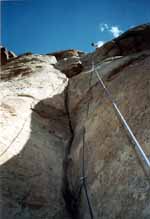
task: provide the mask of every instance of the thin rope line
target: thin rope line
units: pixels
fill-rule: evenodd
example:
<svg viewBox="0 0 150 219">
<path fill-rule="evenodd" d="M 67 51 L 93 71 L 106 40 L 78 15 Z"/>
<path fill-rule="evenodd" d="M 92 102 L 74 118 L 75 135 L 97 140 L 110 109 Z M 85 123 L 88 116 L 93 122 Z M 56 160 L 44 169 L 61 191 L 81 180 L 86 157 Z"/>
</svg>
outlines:
<svg viewBox="0 0 150 219">
<path fill-rule="evenodd" d="M 93 76 L 93 71 L 91 71 L 89 82 L 89 90 L 90 90 Z M 88 120 L 89 113 L 90 103 L 88 101 L 87 108 L 87 118 Z M 92 89 L 90 92 L 92 98 L 92 91 L 91 93 Z M 92 69 L 94 70 L 93 66 Z"/>
<path fill-rule="evenodd" d="M 0 157 L 2 157 L 9 149 L 19 136 L 23 130 L 28 118 L 29 117 L 27 117 L 24 122 L 21 128 L 17 134 L 13 139 L 6 149 L 0 154 Z"/>
<path fill-rule="evenodd" d="M 82 160 L 83 158 L 82 171 L 82 176 L 83 186 L 85 193 L 88 204 L 90 216 L 91 216 L 91 219 L 94 219 L 94 215 L 91 202 L 89 196 L 87 186 L 85 172 L 85 126 L 83 129 L 83 156 Z"/>
<path fill-rule="evenodd" d="M 95 68 L 95 71 L 100 83 L 104 89 L 104 90 L 106 94 L 106 95 L 111 102 L 115 110 L 115 111 L 121 122 L 128 132 L 129 136 L 131 139 L 131 140 L 135 146 L 135 148 L 139 156 L 139 152 L 141 156 L 139 157 L 143 164 L 143 162 L 145 163 L 148 168 L 148 172 L 145 166 L 144 164 L 144 170 L 145 170 L 147 175 L 149 176 L 150 174 L 150 161 L 143 150 L 140 144 L 136 138 L 128 124 L 120 111 L 109 90 L 105 85 L 97 70 Z"/>
<path fill-rule="evenodd" d="M 28 115 L 25 120 L 21 128 L 17 134 L 13 139 L 6 149 L 0 154 L 0 158 L 5 154 L 16 140 L 19 136 L 23 130 L 28 119 L 28 116 L 30 115 Z M 33 101 L 30 106 L 30 109 L 32 109 L 32 105 L 34 101 Z"/>
<path fill-rule="evenodd" d="M 133 142 L 136 146 L 139 151 L 142 155 L 144 162 L 148 165 L 146 166 L 150 167 L 150 161 L 147 157 L 139 143 L 127 123 L 116 104 L 109 90 L 105 85 L 98 72 L 97 69 L 99 69 L 99 67 L 95 69 L 94 61 L 92 61 L 92 67 L 90 71 L 88 71 L 92 73 L 91 74 L 89 82 L 89 88 L 91 87 L 92 75 L 95 71 L 100 83 L 104 89 L 106 95 L 112 104 L 120 119 L 123 124 L 127 130 L 129 134 L 129 135 L 132 139 Z M 82 183 L 85 193 L 88 204 L 90 214 L 91 218 L 92 219 L 94 219 L 94 215 L 92 205 L 90 200 L 88 191 L 87 186 L 86 178 L 88 178 L 85 175 L 85 138 L 86 130 L 84 125 L 83 132 L 83 146 L 82 163 Z M 87 117 L 88 119 L 89 113 L 89 109 L 90 105 L 88 101 L 87 112 L 86 118 Z M 146 172 L 147 174 L 147 171 Z M 81 188 L 82 190 L 82 187 Z"/>
<path fill-rule="evenodd" d="M 87 178 L 85 174 L 85 139 L 86 129 L 84 125 L 83 130 L 83 145 L 82 160 L 82 178 L 81 176 L 82 183 L 85 193 L 89 209 L 89 211 L 91 219 L 94 219 L 94 215 L 92 206 L 89 195 L 87 187 L 86 177 Z M 92 70 L 91 72 L 89 82 L 89 88 L 90 90 L 92 80 L 93 72 Z M 88 119 L 89 114 L 89 110 L 90 106 L 89 101 L 87 107 L 86 119 Z"/>
</svg>

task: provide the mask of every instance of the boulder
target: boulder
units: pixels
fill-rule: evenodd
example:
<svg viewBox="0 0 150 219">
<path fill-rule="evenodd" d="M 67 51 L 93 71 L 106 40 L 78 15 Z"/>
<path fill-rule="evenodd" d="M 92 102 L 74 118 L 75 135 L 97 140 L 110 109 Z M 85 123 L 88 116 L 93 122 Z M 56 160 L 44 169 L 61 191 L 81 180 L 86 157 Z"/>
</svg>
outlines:
<svg viewBox="0 0 150 219">
<path fill-rule="evenodd" d="M 68 78 L 70 78 L 80 73 L 81 73 L 82 69 L 83 71 L 83 66 L 79 57 L 76 57 L 74 56 L 70 58 L 66 58 L 62 59 L 58 62 L 56 62 L 58 63 L 54 66 L 62 72 L 65 73 Z"/>
<path fill-rule="evenodd" d="M 1 65 L 5 65 L 9 60 L 16 57 L 15 53 L 6 49 L 6 48 L 1 46 L 0 56 L 1 62 L 0 61 Z"/>
<path fill-rule="evenodd" d="M 55 56 L 58 62 L 59 61 L 61 60 L 61 59 L 73 57 L 74 56 L 79 57 L 84 55 L 85 53 L 81 51 L 72 49 L 68 50 L 65 50 L 52 53 L 48 53 L 47 55 Z"/>
<path fill-rule="evenodd" d="M 3 46 L 1 49 L 0 58 L 1 56 L 1 65 L 2 65 L 6 64 L 9 58 L 7 51 Z"/>
</svg>

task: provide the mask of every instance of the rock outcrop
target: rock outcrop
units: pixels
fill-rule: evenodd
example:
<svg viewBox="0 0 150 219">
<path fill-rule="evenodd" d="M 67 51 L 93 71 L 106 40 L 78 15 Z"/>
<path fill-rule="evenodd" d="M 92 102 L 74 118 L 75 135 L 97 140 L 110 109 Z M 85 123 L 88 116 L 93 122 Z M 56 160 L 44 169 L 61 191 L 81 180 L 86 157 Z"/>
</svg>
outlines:
<svg viewBox="0 0 150 219">
<path fill-rule="evenodd" d="M 0 160 L 0 173 L 1 179 L 0 183 L 1 193 L 1 215 L 4 219 L 9 218 L 13 219 L 20 218 L 67 218 L 65 211 L 65 207 L 61 192 L 63 173 L 63 161 L 65 153 L 65 149 L 69 141 L 70 131 L 69 132 L 68 119 L 64 105 L 64 91 L 68 83 L 67 77 L 62 73 L 54 68 L 53 65 L 56 61 L 55 57 L 31 55 L 25 55 L 15 59 L 3 67 L 2 76 L 3 79 L 0 85 L 1 92 L 0 96 L 1 102 L 1 110 L 0 131 L 1 135 L 0 140 L 1 147 Z"/>
<path fill-rule="evenodd" d="M 1 46 L 0 49 L 0 63 L 1 65 L 5 65 L 9 60 L 16 57 L 16 54 L 13 52 L 8 50 L 4 47 Z"/>
<path fill-rule="evenodd" d="M 71 49 L 73 50 L 67 50 L 61 51 L 54 53 L 49 54 L 47 55 L 51 55 L 55 56 L 58 62 L 56 62 L 58 63 L 54 66 L 62 72 L 65 73 L 68 78 L 70 78 L 78 74 L 83 70 L 83 66 L 80 58 L 85 56 L 85 53 L 81 51 Z"/>
<path fill-rule="evenodd" d="M 99 83 L 97 76 L 91 69 L 93 62 L 116 101 L 119 107 L 143 148 L 148 157 L 150 153 L 150 25 L 146 24 L 132 29 L 90 54 L 79 54 L 75 49 L 46 55 L 25 54 L 15 58 L 2 67 L 0 90 L 1 88 L 0 99 L 1 103 L 0 108 L 1 117 L 0 124 L 0 193 L 0 213 L 3 219 L 32 219 L 36 218 L 71 219 L 90 219 L 89 207 L 82 183 L 83 172 L 85 172 L 88 193 L 95 218 L 106 219 L 150 219 L 150 181 L 145 173 L 132 144 L 114 112 L 111 104 Z"/>
<path fill-rule="evenodd" d="M 69 58 L 68 59 L 66 58 L 58 62 L 58 63 L 54 66 L 62 72 L 65 73 L 68 78 L 70 78 L 82 72 L 83 68 L 83 67 L 82 63 L 79 57 L 73 57 Z"/>
<path fill-rule="evenodd" d="M 46 55 L 55 56 L 58 61 L 59 61 L 66 58 L 70 58 L 75 56 L 78 57 L 82 57 L 85 53 L 81 51 L 72 49 L 68 50 L 65 50 L 52 53 L 49 53 Z"/>
<path fill-rule="evenodd" d="M 135 153 L 133 145 L 129 141 L 125 131 L 118 120 L 108 99 L 107 99 L 103 90 L 99 85 L 96 75 L 91 73 L 85 74 L 83 73 L 71 79 L 69 85 L 69 107 L 71 115 L 72 126 L 74 131 L 74 135 L 69 158 L 71 160 L 67 172 L 70 188 L 69 188 L 73 195 L 81 185 L 80 178 L 82 177 L 83 129 L 85 126 L 85 133 L 84 137 L 85 141 L 85 172 L 90 196 L 96 218 L 125 218 L 148 218 L 150 214 L 149 204 L 150 200 L 150 184 Z M 150 107 L 149 103 L 150 85 L 150 76 L 149 72 L 150 68 L 150 52 L 145 54 L 144 52 L 139 54 L 138 59 L 120 69 L 116 73 L 116 63 L 120 66 L 122 66 L 126 57 L 107 63 L 102 67 L 100 73 L 104 74 L 104 78 L 105 83 L 109 88 L 123 114 L 134 131 L 148 157 L 150 154 Z M 81 204 L 77 203 L 82 209 L 78 208 L 79 212 L 78 218 L 90 218 L 89 211 L 86 198 L 83 191 Z M 115 70 L 115 75 L 110 77 L 110 73 L 107 69 Z M 132 54 L 127 58 L 132 60 Z"/>
<path fill-rule="evenodd" d="M 96 49 L 96 51 L 95 52 L 83 57 L 83 65 L 87 68 L 89 64 L 89 60 L 94 60 L 96 64 L 97 63 L 98 63 L 107 58 L 109 58 L 119 56 L 126 56 L 130 54 L 136 53 L 141 51 L 150 49 L 150 44 L 149 40 L 150 34 L 150 24 L 146 24 L 131 29 L 113 40 L 106 43 L 101 47 Z"/>
</svg>

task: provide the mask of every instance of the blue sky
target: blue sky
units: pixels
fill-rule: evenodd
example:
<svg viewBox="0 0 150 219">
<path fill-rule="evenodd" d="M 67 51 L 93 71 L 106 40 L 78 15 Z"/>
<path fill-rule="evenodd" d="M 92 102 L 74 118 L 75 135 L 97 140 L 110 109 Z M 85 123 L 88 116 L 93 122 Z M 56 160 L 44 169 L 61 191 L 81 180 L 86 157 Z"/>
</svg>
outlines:
<svg viewBox="0 0 150 219">
<path fill-rule="evenodd" d="M 14 1 L 10 0 L 2 1 L 1 6 L 2 22 L 2 33 L 1 38 L 2 44 L 18 54 L 30 51 L 34 53 L 40 53 L 42 54 L 60 50 L 72 48 L 82 50 L 87 52 L 92 51 L 91 42 L 104 41 L 112 40 L 117 33 L 119 34 L 132 26 L 150 22 L 150 0 L 23 0 Z"/>
</svg>

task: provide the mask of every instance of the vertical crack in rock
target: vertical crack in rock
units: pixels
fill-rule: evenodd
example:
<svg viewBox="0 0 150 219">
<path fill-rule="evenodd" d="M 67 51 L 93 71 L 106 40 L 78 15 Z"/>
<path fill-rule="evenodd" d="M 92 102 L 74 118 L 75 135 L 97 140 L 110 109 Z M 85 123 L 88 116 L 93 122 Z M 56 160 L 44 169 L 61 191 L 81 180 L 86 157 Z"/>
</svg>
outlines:
<svg viewBox="0 0 150 219">
<path fill-rule="evenodd" d="M 66 150 L 67 156 L 70 152 L 71 146 L 74 136 L 74 132 L 73 128 L 70 114 L 69 109 L 69 98 L 68 94 L 69 90 L 69 82 L 68 80 L 68 84 L 65 91 L 65 100 L 64 98 L 65 104 L 65 108 L 68 119 L 68 123 L 70 131 L 71 136 L 69 141 L 68 146 Z"/>
<path fill-rule="evenodd" d="M 72 163 L 72 158 L 71 160 L 70 153 L 72 144 L 74 137 L 74 132 L 73 128 L 70 114 L 69 109 L 69 98 L 68 94 L 69 90 L 69 83 L 68 81 L 68 86 L 66 87 L 65 94 L 65 100 L 64 98 L 66 112 L 68 119 L 68 123 L 70 131 L 70 138 L 67 146 L 66 147 L 64 160 L 63 165 L 63 171 L 64 171 L 63 175 L 62 192 L 63 196 L 66 206 L 66 208 L 69 213 L 71 217 L 71 218 L 76 219 L 78 218 L 79 200 L 79 194 L 81 193 L 77 192 L 74 188 L 73 189 L 70 183 L 69 173 L 69 169 Z"/>
</svg>

